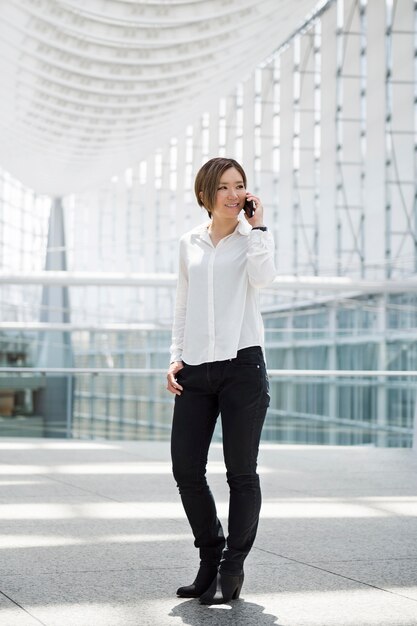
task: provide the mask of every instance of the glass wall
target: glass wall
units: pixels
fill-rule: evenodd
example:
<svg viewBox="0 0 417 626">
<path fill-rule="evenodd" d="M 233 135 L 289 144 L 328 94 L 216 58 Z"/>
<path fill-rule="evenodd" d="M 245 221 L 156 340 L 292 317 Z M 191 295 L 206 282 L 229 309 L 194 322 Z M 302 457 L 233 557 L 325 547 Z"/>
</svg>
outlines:
<svg viewBox="0 0 417 626">
<path fill-rule="evenodd" d="M 306 305 L 289 311 L 269 312 L 265 314 L 268 365 L 271 369 L 380 371 L 416 371 L 417 326 L 411 312 L 416 310 L 415 294 L 382 296 L 374 295 L 331 301 L 316 308 Z M 279 435 L 282 441 L 338 445 L 365 444 L 388 446 L 411 446 L 417 386 L 417 378 L 405 376 L 324 376 L 274 377 L 271 382 L 272 398 L 269 423 L 264 436 L 275 441 Z M 399 328 L 405 329 L 400 334 L 395 330 Z M 281 331 L 286 328 L 286 335 Z"/>
<path fill-rule="evenodd" d="M 0 167 L 0 268 L 2 273 L 12 273 L 24 276 L 43 269 L 46 249 L 48 221 L 51 203 L 50 197 L 36 195 L 11 176 L 8 172 Z M 41 288 L 36 285 L 18 285 L 3 280 L 0 284 L 0 367 L 33 367 L 36 363 L 38 344 L 37 339 L 38 333 L 17 328 L 11 329 L 7 326 L 17 321 L 20 325 L 39 319 L 41 307 Z M 34 406 L 34 390 L 41 387 L 42 383 L 39 376 L 28 374 L 24 377 L 9 375 L 0 375 L 0 435 L 18 435 L 24 433 L 28 435 L 37 435 L 43 432 L 42 416 L 36 414 Z"/>
<path fill-rule="evenodd" d="M 417 266 L 415 205 L 416 135 L 417 104 L 413 93 L 417 64 L 415 24 L 417 9 L 413 0 L 370 2 L 363 0 L 334 0 L 247 76 L 239 76 L 229 92 L 220 93 L 218 102 L 189 123 L 184 132 L 97 189 L 59 199 L 64 218 L 66 267 L 71 273 L 176 274 L 179 236 L 206 218 L 193 196 L 193 176 L 204 161 L 215 155 L 233 155 L 245 165 L 250 189 L 262 197 L 267 222 L 276 242 L 276 264 L 280 276 L 337 276 L 385 280 L 415 276 Z M 38 196 L 0 169 L 0 259 L 2 272 L 11 274 L 0 282 L 0 435 L 12 433 L 90 437 L 167 438 L 174 401 L 164 388 L 175 290 L 168 287 L 118 286 L 90 284 L 68 287 L 68 306 L 43 304 L 41 284 L 20 284 L 21 278 L 45 268 L 49 215 L 56 199 Z M 264 433 L 265 440 L 351 445 L 410 446 L 415 404 L 415 379 L 410 376 L 336 376 L 337 370 L 416 371 L 417 297 L 414 293 L 329 296 L 328 292 L 264 289 L 260 299 L 266 327 L 266 350 L 271 386 L 271 405 Z M 74 368 L 99 368 L 95 373 L 76 372 L 55 380 L 37 371 L 20 372 L 19 367 L 48 367 L 39 357 L 46 338 L 53 353 L 71 346 Z M 60 406 L 60 419 L 50 432 L 45 425 L 45 407 Z M 334 374 L 285 375 L 272 370 L 328 370 Z M 65 322 L 38 325 L 55 308 Z M 139 368 L 143 373 L 112 373 L 116 368 Z"/>
<path fill-rule="evenodd" d="M 167 348 L 170 344 L 170 330 L 111 333 L 93 332 L 74 337 L 75 355 L 76 366 L 82 368 L 109 368 L 109 374 L 101 375 L 75 375 L 74 385 L 72 434 L 77 437 L 86 438 L 147 439 L 168 439 L 172 413 L 172 396 L 167 392 L 164 375 L 152 373 L 127 375 L 123 373 L 116 375 L 111 375 L 111 368 L 136 368 L 148 370 L 165 369 L 168 361 Z"/>
</svg>

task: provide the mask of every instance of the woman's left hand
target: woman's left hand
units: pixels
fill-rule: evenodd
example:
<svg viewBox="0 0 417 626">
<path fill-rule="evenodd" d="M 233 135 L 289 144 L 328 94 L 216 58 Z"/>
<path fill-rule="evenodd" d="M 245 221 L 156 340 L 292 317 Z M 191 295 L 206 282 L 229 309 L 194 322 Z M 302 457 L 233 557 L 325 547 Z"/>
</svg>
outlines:
<svg viewBox="0 0 417 626">
<path fill-rule="evenodd" d="M 249 224 L 253 227 L 258 226 L 264 226 L 263 215 L 263 206 L 259 197 L 255 196 L 247 191 L 246 196 L 247 200 L 255 202 L 254 208 L 255 207 L 254 215 L 249 219 L 245 212 L 245 216 Z"/>
</svg>

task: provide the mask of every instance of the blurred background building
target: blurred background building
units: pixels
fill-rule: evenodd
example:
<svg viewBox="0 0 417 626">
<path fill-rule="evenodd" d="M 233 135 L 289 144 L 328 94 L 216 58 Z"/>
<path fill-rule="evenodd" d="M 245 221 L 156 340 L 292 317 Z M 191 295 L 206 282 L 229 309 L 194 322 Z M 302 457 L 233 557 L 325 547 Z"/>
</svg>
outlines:
<svg viewBox="0 0 417 626">
<path fill-rule="evenodd" d="M 244 164 L 251 190 L 263 198 L 267 224 L 275 236 L 278 280 L 261 294 L 272 400 L 263 435 L 265 441 L 412 447 L 417 383 L 417 3 L 412 0 L 333 0 L 319 4 L 314 0 L 221 0 L 133 2 L 126 0 L 2 0 L 0 14 L 0 435 L 141 439 L 168 439 L 174 398 L 165 389 L 180 235 L 206 218 L 193 197 L 193 179 L 201 164 L 213 156 L 232 156 Z"/>
</svg>

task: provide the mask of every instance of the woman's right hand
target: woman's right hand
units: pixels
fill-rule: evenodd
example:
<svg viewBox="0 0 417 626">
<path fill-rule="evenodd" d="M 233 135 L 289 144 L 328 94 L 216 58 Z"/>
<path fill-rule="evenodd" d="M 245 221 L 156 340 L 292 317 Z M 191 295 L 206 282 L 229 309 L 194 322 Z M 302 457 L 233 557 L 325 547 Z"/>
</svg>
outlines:
<svg viewBox="0 0 417 626">
<path fill-rule="evenodd" d="M 183 369 L 184 365 L 182 361 L 175 361 L 170 364 L 167 375 L 167 380 L 168 382 L 167 386 L 167 390 L 176 395 L 181 395 L 181 391 L 183 391 L 183 387 L 176 381 L 175 375 L 182 369 Z"/>
</svg>

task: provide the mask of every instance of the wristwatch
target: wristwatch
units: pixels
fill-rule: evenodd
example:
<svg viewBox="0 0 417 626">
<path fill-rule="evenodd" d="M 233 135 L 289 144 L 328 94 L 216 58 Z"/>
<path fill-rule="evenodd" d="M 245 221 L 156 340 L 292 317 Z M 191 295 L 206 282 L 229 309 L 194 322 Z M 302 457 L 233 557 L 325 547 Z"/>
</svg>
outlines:
<svg viewBox="0 0 417 626">
<path fill-rule="evenodd" d="M 257 229 L 262 231 L 266 231 L 269 229 L 265 226 L 259 226 L 257 227 L 252 227 L 252 230 L 256 230 Z"/>
</svg>

